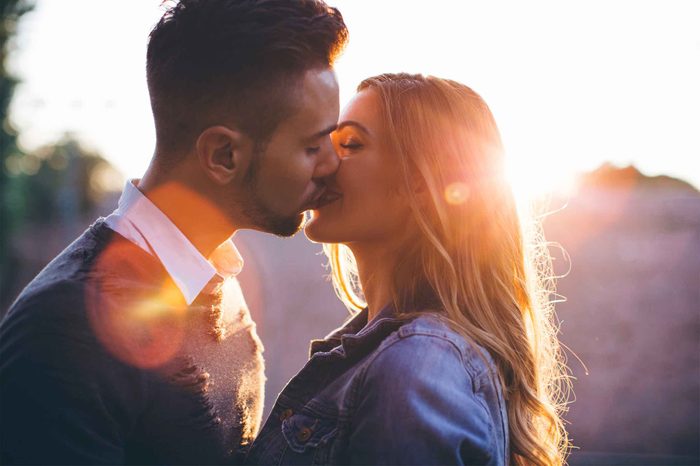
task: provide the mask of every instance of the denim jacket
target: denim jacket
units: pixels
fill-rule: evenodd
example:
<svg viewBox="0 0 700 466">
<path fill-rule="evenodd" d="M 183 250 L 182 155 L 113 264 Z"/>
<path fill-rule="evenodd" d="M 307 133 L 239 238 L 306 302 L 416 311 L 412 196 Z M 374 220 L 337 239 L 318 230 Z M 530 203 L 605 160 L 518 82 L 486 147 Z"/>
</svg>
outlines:
<svg viewBox="0 0 700 466">
<path fill-rule="evenodd" d="M 506 406 L 493 361 L 486 351 L 455 332 L 435 313 L 426 313 L 410 319 L 395 316 L 391 308 L 386 308 L 368 324 L 366 308 L 346 325 L 322 340 L 311 341 L 311 358 L 300 372 L 290 381 L 279 396 L 270 415 L 248 453 L 246 463 L 283 465 L 304 464 L 455 464 L 504 465 L 508 463 L 508 426 Z"/>
</svg>

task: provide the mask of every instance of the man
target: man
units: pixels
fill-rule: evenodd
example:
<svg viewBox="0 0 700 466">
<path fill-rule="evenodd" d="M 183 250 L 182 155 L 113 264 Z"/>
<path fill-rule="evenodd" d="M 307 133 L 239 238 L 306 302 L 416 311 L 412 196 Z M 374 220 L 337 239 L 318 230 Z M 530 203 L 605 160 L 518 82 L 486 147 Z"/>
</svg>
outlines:
<svg viewBox="0 0 700 466">
<path fill-rule="evenodd" d="M 331 66 L 348 36 L 340 13 L 318 0 L 182 0 L 167 11 L 151 33 L 147 53 L 147 77 L 157 135 L 155 153 L 143 179 L 128 181 L 117 210 L 106 219 L 100 219 L 53 261 L 24 289 L 0 326 L 0 463 L 51 463 L 217 464 L 235 462 L 238 452 L 257 432 L 261 416 L 264 375 L 260 344 L 235 277 L 243 263 L 230 239 L 237 229 L 251 228 L 288 237 L 300 228 L 303 212 L 331 200 L 323 181 L 336 170 L 339 162 L 329 139 L 338 118 L 338 88 Z"/>
</svg>

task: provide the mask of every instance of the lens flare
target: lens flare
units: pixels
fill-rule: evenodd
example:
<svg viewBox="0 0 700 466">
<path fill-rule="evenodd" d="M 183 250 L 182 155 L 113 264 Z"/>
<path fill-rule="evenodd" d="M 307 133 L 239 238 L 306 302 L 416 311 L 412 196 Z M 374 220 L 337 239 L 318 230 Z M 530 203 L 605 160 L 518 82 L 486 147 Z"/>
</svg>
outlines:
<svg viewBox="0 0 700 466">
<path fill-rule="evenodd" d="M 469 190 L 468 186 L 464 183 L 460 182 L 454 182 L 447 186 L 445 190 L 445 198 L 448 203 L 452 205 L 459 205 L 465 203 L 469 196 Z"/>
<path fill-rule="evenodd" d="M 187 325 L 187 305 L 181 292 L 173 281 L 165 276 L 158 263 L 138 260 L 139 252 L 134 250 L 137 246 L 124 239 L 115 241 L 103 251 L 92 270 L 85 297 L 88 318 L 96 338 L 106 351 L 118 359 L 134 367 L 151 368 L 162 366 L 174 357 L 183 344 Z"/>
</svg>

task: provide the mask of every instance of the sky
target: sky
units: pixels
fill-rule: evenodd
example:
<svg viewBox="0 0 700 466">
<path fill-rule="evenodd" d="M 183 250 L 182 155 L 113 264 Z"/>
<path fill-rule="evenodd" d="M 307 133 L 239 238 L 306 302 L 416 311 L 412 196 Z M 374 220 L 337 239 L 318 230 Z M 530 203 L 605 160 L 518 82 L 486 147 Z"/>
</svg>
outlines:
<svg viewBox="0 0 700 466">
<path fill-rule="evenodd" d="M 341 10 L 350 30 L 350 43 L 336 65 L 342 106 L 353 96 L 355 86 L 366 76 L 401 71 L 428 74 L 460 81 L 478 92 L 491 107 L 502 134 L 513 180 L 524 192 L 563 185 L 577 172 L 591 170 L 608 161 L 620 166 L 633 164 L 648 175 L 666 174 L 683 178 L 700 188 L 700 1 L 620 0 L 502 2 L 497 1 L 327 0 Z M 68 131 L 76 135 L 86 146 L 98 150 L 127 177 L 139 177 L 146 168 L 154 149 L 155 137 L 145 81 L 145 56 L 148 33 L 162 13 L 161 0 L 37 0 L 36 9 L 22 20 L 8 67 L 21 81 L 9 112 L 20 133 L 20 143 L 27 151 L 55 141 Z"/>
</svg>

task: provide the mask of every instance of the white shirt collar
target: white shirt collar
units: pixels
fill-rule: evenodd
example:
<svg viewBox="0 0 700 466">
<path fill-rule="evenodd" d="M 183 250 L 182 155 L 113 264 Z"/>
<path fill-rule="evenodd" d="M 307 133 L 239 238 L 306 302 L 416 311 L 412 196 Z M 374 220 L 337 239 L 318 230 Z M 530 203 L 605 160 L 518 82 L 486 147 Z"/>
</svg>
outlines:
<svg viewBox="0 0 700 466">
<path fill-rule="evenodd" d="M 136 186 L 139 180 L 128 180 L 116 210 L 106 218 L 107 226 L 158 258 L 185 298 L 189 306 L 216 275 L 222 281 L 240 274 L 243 266 L 243 260 L 231 238 L 217 247 L 207 260 L 166 215 L 155 206 Z"/>
</svg>

